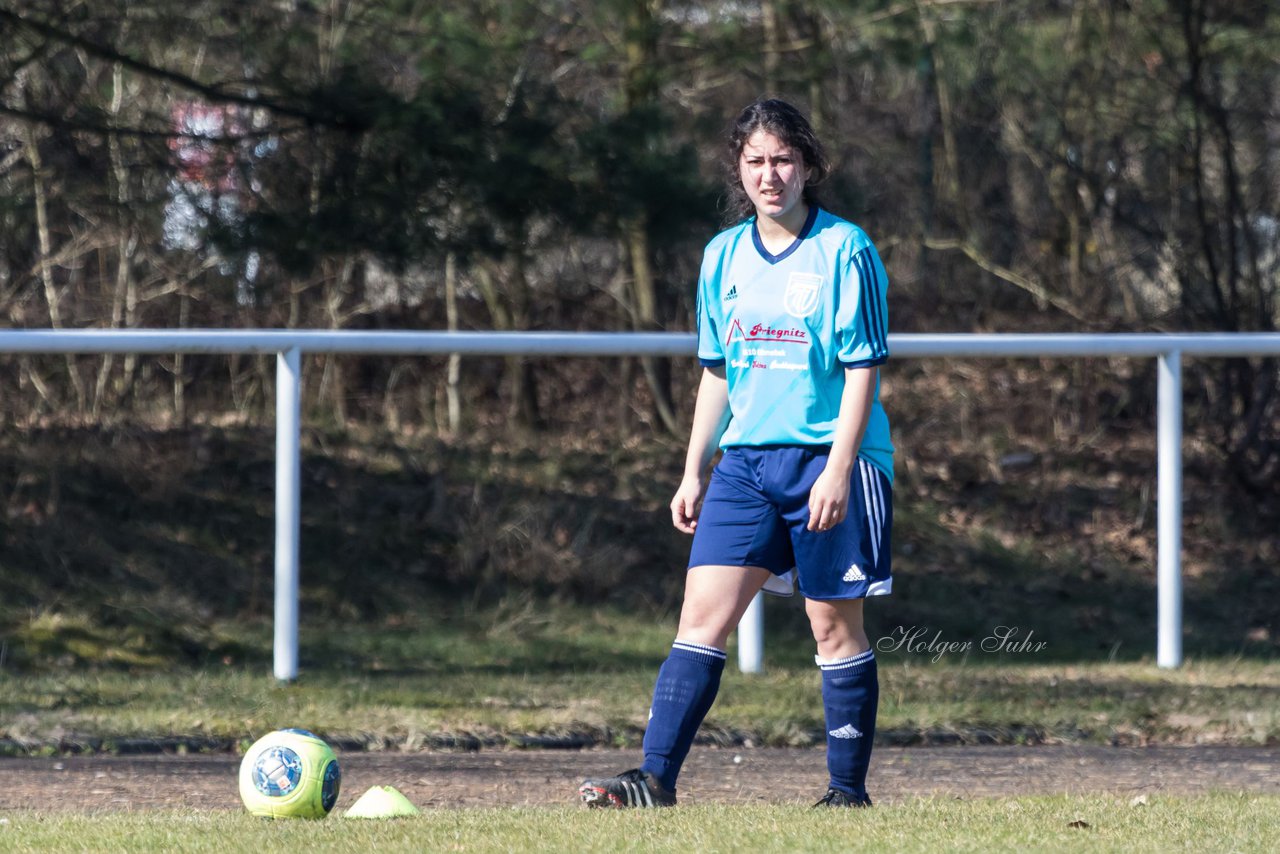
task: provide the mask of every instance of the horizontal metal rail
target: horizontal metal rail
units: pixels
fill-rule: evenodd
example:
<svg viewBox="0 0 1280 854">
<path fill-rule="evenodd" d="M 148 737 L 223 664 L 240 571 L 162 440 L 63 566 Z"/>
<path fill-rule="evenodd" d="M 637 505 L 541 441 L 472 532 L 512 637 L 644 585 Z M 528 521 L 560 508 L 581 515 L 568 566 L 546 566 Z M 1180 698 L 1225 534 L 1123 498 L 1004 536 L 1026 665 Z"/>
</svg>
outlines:
<svg viewBox="0 0 1280 854">
<path fill-rule="evenodd" d="M 431 355 L 628 356 L 632 355 L 685 356 L 693 354 L 697 337 L 691 333 L 359 331 L 304 329 L 132 329 L 124 330 L 80 329 L 70 330 L 28 329 L 0 331 L 0 353 L 142 353 L 273 354 L 295 349 L 303 353 L 391 355 Z M 984 334 L 890 334 L 889 348 L 896 357 L 1156 357 L 1176 350 L 1187 356 L 1232 357 L 1280 354 L 1280 333 Z"/>
<path fill-rule="evenodd" d="M 299 576 L 301 355 L 311 353 L 419 356 L 455 354 L 470 356 L 693 356 L 697 337 L 688 333 L 477 332 L 307 330 L 287 329 L 73 329 L 0 330 L 0 354 L 91 354 L 100 353 L 273 354 L 277 356 L 277 417 L 274 675 L 287 681 L 297 677 Z M 1158 359 L 1157 443 L 1158 503 L 1157 511 L 1157 665 L 1164 668 L 1178 667 L 1182 662 L 1181 567 L 1181 357 L 1280 356 L 1280 333 L 1132 334 L 890 334 L 889 347 L 895 358 L 1106 357 L 1145 357 Z M 739 626 L 739 667 L 748 673 L 761 670 L 763 658 L 763 609 L 758 597 Z"/>
<path fill-rule="evenodd" d="M 27 353 L 273 354 L 294 350 L 304 353 L 422 356 L 430 355 L 499 356 L 522 355 L 561 356 L 686 356 L 692 354 L 696 339 L 693 334 L 665 333 L 484 332 L 297 330 L 257 329 L 235 330 L 192 329 L 184 330 L 137 329 L 133 330 L 42 330 L 0 331 L 0 352 Z"/>
</svg>

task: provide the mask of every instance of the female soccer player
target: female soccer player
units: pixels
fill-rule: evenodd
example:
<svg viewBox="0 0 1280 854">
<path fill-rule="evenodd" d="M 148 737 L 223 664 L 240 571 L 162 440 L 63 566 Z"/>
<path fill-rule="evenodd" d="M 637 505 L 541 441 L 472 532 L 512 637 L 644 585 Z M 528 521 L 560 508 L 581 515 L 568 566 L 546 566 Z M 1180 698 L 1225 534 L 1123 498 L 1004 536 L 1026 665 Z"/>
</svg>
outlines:
<svg viewBox="0 0 1280 854">
<path fill-rule="evenodd" d="M 585 780 L 578 793 L 590 807 L 674 806 L 677 777 L 697 730 L 715 698 L 726 659 L 727 638 L 759 589 L 788 596 L 798 583 L 815 638 L 826 722 L 829 788 L 816 806 L 870 807 L 865 785 L 878 705 L 877 665 L 863 626 L 863 598 L 891 592 L 890 555 L 892 456 L 888 420 L 879 402 L 879 366 L 887 360 L 886 272 L 876 250 L 862 229 L 818 207 L 812 189 L 830 170 L 823 148 L 806 118 L 783 100 L 761 100 L 744 109 L 730 133 L 728 191 L 735 225 L 713 238 L 705 250 L 698 286 L 698 355 L 703 367 L 682 481 L 670 505 L 674 526 L 694 535 L 677 638 L 657 677 L 640 767 L 611 778 Z M 704 475 L 718 447 L 724 451 L 708 482 Z"/>
</svg>

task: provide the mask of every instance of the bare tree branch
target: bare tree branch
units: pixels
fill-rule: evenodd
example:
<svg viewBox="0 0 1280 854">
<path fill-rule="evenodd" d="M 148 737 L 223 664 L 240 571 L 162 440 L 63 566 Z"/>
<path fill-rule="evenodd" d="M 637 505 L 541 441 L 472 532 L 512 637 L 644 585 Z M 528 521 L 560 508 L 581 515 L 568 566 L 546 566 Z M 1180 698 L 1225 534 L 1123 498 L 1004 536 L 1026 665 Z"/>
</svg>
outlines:
<svg viewBox="0 0 1280 854">
<path fill-rule="evenodd" d="M 317 111 L 248 93 L 202 82 L 186 74 L 146 62 L 124 53 L 109 45 L 104 45 L 63 29 L 48 22 L 26 17 L 0 6 L 0 22 L 26 29 L 46 38 L 84 51 L 88 54 L 102 60 L 115 63 L 150 78 L 165 81 L 197 94 L 211 102 L 234 104 L 249 107 L 266 109 L 274 113 L 302 120 L 308 123 L 330 126 L 350 130 L 363 130 L 364 125 L 338 113 Z M 253 92 L 260 91 L 255 85 Z"/>
<path fill-rule="evenodd" d="M 51 127 L 106 136 L 112 134 L 136 139 L 177 140 L 222 144 L 259 141 L 264 139 L 287 136 L 307 130 L 304 125 L 279 126 L 259 131 L 213 136 L 197 133 L 143 128 L 87 121 L 73 116 L 57 115 L 48 112 L 32 110 L 7 104 L 0 103 L 0 114 L 47 127 Z"/>
<path fill-rule="evenodd" d="M 1043 303 L 1051 305 L 1075 319 L 1084 322 L 1088 319 L 1085 313 L 1068 300 L 1052 294 L 1040 284 L 988 259 L 970 242 L 955 238 L 926 238 L 924 243 L 927 248 L 935 250 L 959 250 L 981 269 L 1030 293 Z"/>
</svg>

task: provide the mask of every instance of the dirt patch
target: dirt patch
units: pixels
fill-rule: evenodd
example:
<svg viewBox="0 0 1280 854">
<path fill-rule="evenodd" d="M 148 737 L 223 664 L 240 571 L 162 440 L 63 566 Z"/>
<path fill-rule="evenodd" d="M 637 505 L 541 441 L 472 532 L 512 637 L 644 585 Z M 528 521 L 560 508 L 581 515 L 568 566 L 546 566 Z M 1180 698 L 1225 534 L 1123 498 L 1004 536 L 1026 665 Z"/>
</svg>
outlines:
<svg viewBox="0 0 1280 854">
<path fill-rule="evenodd" d="M 1214 791 L 1241 791 L 1280 794 L 1280 748 L 1206 747 L 1111 748 L 1090 746 L 964 746 L 932 749 L 881 748 L 875 754 L 871 776 L 873 798 L 884 804 L 919 796 L 980 797 L 1041 794 L 1193 794 Z M 372 785 L 396 785 L 414 804 L 428 808 L 572 805 L 577 784 L 585 776 L 623 771 L 639 761 L 635 751 L 487 751 L 460 753 L 342 753 L 343 788 L 337 809 L 344 809 Z M 119 811 L 158 809 L 240 809 L 236 785 L 239 757 L 224 755 L 157 755 L 0 759 L 0 810 Z M 815 800 L 825 789 L 825 759 L 823 750 L 771 749 L 724 750 L 703 748 L 692 753 L 681 780 L 680 801 L 691 804 L 804 803 Z"/>
</svg>

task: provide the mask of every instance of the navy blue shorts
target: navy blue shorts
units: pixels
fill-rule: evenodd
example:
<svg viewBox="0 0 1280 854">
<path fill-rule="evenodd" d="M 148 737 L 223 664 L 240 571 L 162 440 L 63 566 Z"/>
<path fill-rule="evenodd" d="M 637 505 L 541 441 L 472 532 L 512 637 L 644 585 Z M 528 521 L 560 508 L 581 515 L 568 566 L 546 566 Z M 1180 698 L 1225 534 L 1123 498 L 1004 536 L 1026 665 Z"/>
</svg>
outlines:
<svg viewBox="0 0 1280 854">
<path fill-rule="evenodd" d="M 829 446 L 730 447 L 713 472 L 698 518 L 688 567 L 709 565 L 762 567 L 774 574 L 763 589 L 781 595 L 791 595 L 798 579 L 799 592 L 807 598 L 825 600 L 862 598 L 891 593 L 890 533 L 892 522 L 892 487 L 885 473 L 860 457 L 852 469 L 848 516 L 839 525 L 822 532 L 807 531 L 809 490 L 825 467 Z"/>
</svg>

